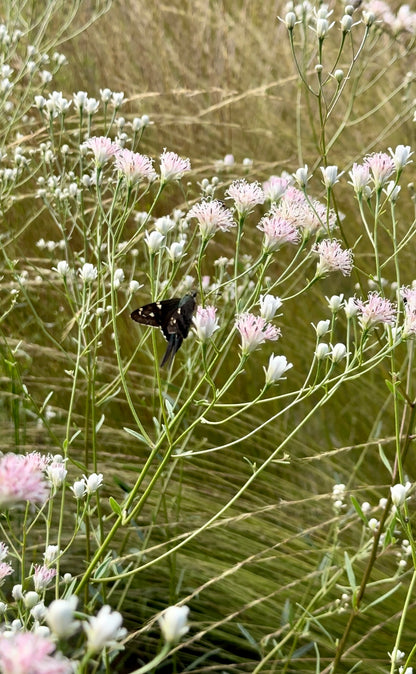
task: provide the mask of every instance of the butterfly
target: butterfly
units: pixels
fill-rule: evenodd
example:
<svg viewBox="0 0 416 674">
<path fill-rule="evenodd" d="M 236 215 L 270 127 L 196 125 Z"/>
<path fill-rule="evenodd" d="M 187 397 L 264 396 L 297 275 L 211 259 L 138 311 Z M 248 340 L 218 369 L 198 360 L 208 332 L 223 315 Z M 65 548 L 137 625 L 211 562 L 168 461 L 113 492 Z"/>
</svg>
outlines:
<svg viewBox="0 0 416 674">
<path fill-rule="evenodd" d="M 159 327 L 168 343 L 167 348 L 161 363 L 161 367 L 167 363 L 171 364 L 183 341 L 188 335 L 192 323 L 192 319 L 196 304 L 196 292 L 186 293 L 182 298 L 174 298 L 153 302 L 145 305 L 135 310 L 131 314 L 131 318 L 139 323 L 150 326 Z"/>
</svg>

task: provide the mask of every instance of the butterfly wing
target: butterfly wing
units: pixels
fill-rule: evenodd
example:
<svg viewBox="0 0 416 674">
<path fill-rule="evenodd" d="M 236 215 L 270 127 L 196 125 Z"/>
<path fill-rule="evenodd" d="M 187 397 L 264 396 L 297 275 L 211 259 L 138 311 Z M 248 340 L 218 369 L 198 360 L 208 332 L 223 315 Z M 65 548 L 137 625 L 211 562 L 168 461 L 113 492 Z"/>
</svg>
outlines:
<svg viewBox="0 0 416 674">
<path fill-rule="evenodd" d="M 167 348 L 161 363 L 161 367 L 166 363 L 170 364 L 183 341 L 188 335 L 192 322 L 192 318 L 196 305 L 196 292 L 187 294 L 181 298 L 174 298 L 150 303 L 131 312 L 131 318 L 137 322 L 146 325 L 154 327 L 160 327 L 168 343 Z"/>
<path fill-rule="evenodd" d="M 175 311 L 172 312 L 169 317 L 167 323 L 167 330 L 168 334 L 176 334 L 181 336 L 183 341 L 188 336 L 189 330 L 192 324 L 192 319 L 196 304 L 195 297 L 196 293 L 188 294 L 181 298 Z"/>
<path fill-rule="evenodd" d="M 170 319 L 174 314 L 178 307 L 180 302 L 180 298 L 174 298 L 170 299 L 150 303 L 133 311 L 131 314 L 132 319 L 141 324 L 156 327 L 160 327 L 166 339 L 169 341 L 170 333 L 167 328 Z"/>
</svg>

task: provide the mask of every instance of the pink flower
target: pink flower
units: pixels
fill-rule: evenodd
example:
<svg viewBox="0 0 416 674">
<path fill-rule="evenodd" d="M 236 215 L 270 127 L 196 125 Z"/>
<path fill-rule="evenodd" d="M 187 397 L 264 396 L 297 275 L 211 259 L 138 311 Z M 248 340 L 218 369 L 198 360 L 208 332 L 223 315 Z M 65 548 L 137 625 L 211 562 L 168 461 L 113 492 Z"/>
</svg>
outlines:
<svg viewBox="0 0 416 674">
<path fill-rule="evenodd" d="M 234 200 L 235 208 L 240 215 L 245 215 L 252 211 L 255 206 L 264 203 L 265 197 L 264 193 L 259 183 L 256 181 L 249 183 L 244 179 L 240 179 L 235 181 L 231 184 L 225 194 L 230 198 Z"/>
<path fill-rule="evenodd" d="M 13 573 L 13 568 L 9 563 L 5 562 L 0 562 L 0 586 L 4 578 Z"/>
<path fill-rule="evenodd" d="M 34 452 L 25 456 L 11 453 L 5 455 L 0 458 L 0 507 L 8 508 L 15 505 L 20 502 L 28 501 L 32 503 L 39 503 L 43 504 L 49 496 L 49 487 L 43 473 L 45 466 L 45 462 L 38 453 Z"/>
<path fill-rule="evenodd" d="M 334 229 L 336 225 L 336 217 L 333 211 L 322 204 L 317 200 L 308 201 L 303 193 L 298 189 L 292 186 L 289 186 L 278 204 L 272 208 L 273 215 L 279 216 L 294 227 L 303 231 L 305 236 L 315 234 L 321 231 L 326 231 Z"/>
<path fill-rule="evenodd" d="M 241 336 L 242 344 L 241 343 L 243 355 L 246 355 L 253 351 L 267 340 L 275 341 L 281 336 L 281 331 L 261 317 L 248 313 L 243 313 L 237 319 L 235 325 Z"/>
<path fill-rule="evenodd" d="M 369 167 L 372 174 L 372 179 L 376 189 L 381 189 L 387 183 L 388 179 L 395 170 L 395 164 L 392 158 L 386 153 L 379 152 L 369 155 L 364 159 L 364 163 Z"/>
<path fill-rule="evenodd" d="M 361 195 L 363 191 L 368 184 L 370 180 L 370 172 L 368 164 L 360 164 L 354 163 L 352 169 L 348 172 L 351 179 L 350 183 L 353 187 L 357 195 Z"/>
<path fill-rule="evenodd" d="M 181 179 L 185 173 L 191 170 L 191 167 L 189 158 L 184 159 L 175 153 L 164 149 L 164 150 L 160 157 L 160 170 L 161 182 L 165 183 L 172 180 L 172 181 Z"/>
<path fill-rule="evenodd" d="M 128 149 L 122 149 L 117 154 L 115 161 L 115 166 L 125 177 L 128 185 L 132 185 L 139 182 L 144 179 L 151 181 L 156 179 L 157 175 L 153 167 L 152 160 L 148 156 L 136 153 Z"/>
<path fill-rule="evenodd" d="M 353 255 L 351 249 L 342 249 L 339 241 L 335 240 L 325 239 L 313 247 L 312 251 L 317 253 L 320 257 L 316 271 L 316 277 L 321 277 L 333 271 L 340 271 L 345 276 L 350 275 L 353 267 Z"/>
<path fill-rule="evenodd" d="M 257 226 L 259 230 L 264 232 L 264 249 L 268 252 L 277 250 L 285 243 L 297 244 L 300 239 L 300 234 L 297 228 L 292 224 L 276 213 L 271 215 L 263 217 Z"/>
<path fill-rule="evenodd" d="M 379 323 L 392 325 L 395 321 L 396 313 L 396 309 L 392 302 L 389 300 L 380 296 L 377 292 L 370 292 L 366 301 L 356 299 L 355 302 L 358 308 L 359 323 L 363 330 L 368 330 Z"/>
<path fill-rule="evenodd" d="M 278 201 L 283 195 L 290 184 L 289 179 L 272 175 L 268 180 L 263 183 L 263 189 L 265 198 L 273 202 Z"/>
<path fill-rule="evenodd" d="M 224 206 L 219 200 L 204 200 L 194 205 L 190 210 L 188 214 L 188 218 L 195 218 L 197 219 L 201 235 L 205 240 L 211 238 L 218 230 L 223 231 L 229 231 L 230 228 L 236 226 L 231 211 Z"/>
<path fill-rule="evenodd" d="M 68 674 L 73 671 L 71 663 L 68 660 L 51 655 L 55 650 L 55 645 L 50 639 L 30 632 L 18 632 L 14 634 L 6 636 L 0 633 L 0 669 L 3 674 Z"/>
<path fill-rule="evenodd" d="M 112 142 L 110 138 L 102 136 L 103 137 L 91 137 L 85 142 L 85 146 L 93 151 L 96 165 L 99 167 L 103 166 L 112 156 L 117 155 L 120 150 L 119 146 Z"/>
<path fill-rule="evenodd" d="M 217 309 L 212 306 L 202 307 L 198 306 L 196 314 L 193 318 L 194 327 L 198 338 L 201 342 L 206 342 L 211 338 L 213 334 L 219 327 L 216 315 Z"/>
<path fill-rule="evenodd" d="M 404 339 L 416 336 L 416 288 L 405 288 L 405 287 L 401 289 L 401 294 L 403 298 L 405 305 L 405 316 L 403 325 L 402 336 L 403 340 Z"/>
<path fill-rule="evenodd" d="M 56 575 L 57 573 L 56 569 L 50 568 L 44 565 L 35 565 L 34 568 L 33 581 L 36 592 L 42 591 L 46 588 Z"/>
</svg>

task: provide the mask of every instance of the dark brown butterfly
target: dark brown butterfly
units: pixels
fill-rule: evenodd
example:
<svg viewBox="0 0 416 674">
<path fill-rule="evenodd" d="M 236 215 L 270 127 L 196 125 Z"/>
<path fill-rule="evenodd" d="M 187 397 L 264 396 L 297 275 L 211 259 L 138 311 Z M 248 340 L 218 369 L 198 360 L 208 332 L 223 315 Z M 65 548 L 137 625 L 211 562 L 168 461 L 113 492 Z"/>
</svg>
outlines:
<svg viewBox="0 0 416 674">
<path fill-rule="evenodd" d="M 188 335 L 192 323 L 192 319 L 196 304 L 196 291 L 185 295 L 181 298 L 173 298 L 150 303 L 135 310 L 131 313 L 131 318 L 139 323 L 150 326 L 156 327 L 160 327 L 165 338 L 169 342 L 167 348 L 161 363 L 161 367 L 166 363 L 170 364 L 183 341 Z"/>
</svg>

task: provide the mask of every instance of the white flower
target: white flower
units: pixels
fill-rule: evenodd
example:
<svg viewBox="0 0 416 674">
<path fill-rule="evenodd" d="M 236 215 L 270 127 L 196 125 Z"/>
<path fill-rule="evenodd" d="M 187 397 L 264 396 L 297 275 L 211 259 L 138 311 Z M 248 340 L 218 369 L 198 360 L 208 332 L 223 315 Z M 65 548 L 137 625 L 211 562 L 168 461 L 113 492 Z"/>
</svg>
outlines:
<svg viewBox="0 0 416 674">
<path fill-rule="evenodd" d="M 105 89 L 100 89 L 100 95 L 102 102 L 107 103 L 110 101 L 112 95 L 112 91 L 108 88 L 103 88 Z"/>
<path fill-rule="evenodd" d="M 338 173 L 338 166 L 328 166 L 326 167 L 321 167 L 321 171 L 323 175 L 323 182 L 326 188 L 330 188 L 336 183 L 337 183 L 343 172 Z"/>
<path fill-rule="evenodd" d="M 358 307 L 353 297 L 351 297 L 347 300 L 345 300 L 344 305 L 344 309 L 346 316 L 348 320 L 350 319 L 357 314 L 358 310 Z"/>
<path fill-rule="evenodd" d="M 378 531 L 377 530 L 379 526 L 379 521 L 375 518 L 371 518 L 368 522 L 368 527 L 369 525 L 370 530 L 374 531 Z"/>
<path fill-rule="evenodd" d="M 18 584 L 14 585 L 11 592 L 12 596 L 15 600 L 15 601 L 22 600 L 23 598 L 23 587 L 21 584 Z"/>
<path fill-rule="evenodd" d="M 83 621 L 83 627 L 87 637 L 88 645 L 88 649 L 90 653 L 100 652 L 106 647 L 114 645 L 114 641 L 125 635 L 124 632 L 120 630 L 123 618 L 121 614 L 116 611 L 111 611 L 111 606 L 104 605 L 100 610 L 96 616 L 90 616 L 87 621 Z"/>
<path fill-rule="evenodd" d="M 56 268 L 52 268 L 54 272 L 55 271 L 63 278 L 65 278 L 70 274 L 71 270 L 68 263 L 64 260 L 60 260 L 57 264 Z"/>
<path fill-rule="evenodd" d="M 332 348 L 331 357 L 333 362 L 336 363 L 341 361 L 347 354 L 347 352 L 345 344 L 341 343 L 336 343 Z"/>
<path fill-rule="evenodd" d="M 320 343 L 319 345 L 318 343 L 315 353 L 315 355 L 318 360 L 322 360 L 324 359 L 328 356 L 330 349 L 328 344 L 324 343 Z"/>
<path fill-rule="evenodd" d="M 308 165 L 304 164 L 306 165 L 302 168 L 300 168 L 295 172 L 294 177 L 299 187 L 302 189 L 306 187 L 308 179 Z"/>
<path fill-rule="evenodd" d="M 168 247 L 167 252 L 169 259 L 173 262 L 174 262 L 181 259 L 183 255 L 183 251 L 185 246 L 185 241 L 181 241 L 179 242 L 173 242 L 169 248 Z"/>
<path fill-rule="evenodd" d="M 285 356 L 276 356 L 272 354 L 269 359 L 268 368 L 263 367 L 265 373 L 266 385 L 270 385 L 275 383 L 280 380 L 285 372 L 293 366 L 293 364 L 288 362 Z"/>
<path fill-rule="evenodd" d="M 328 318 L 327 320 L 323 320 L 319 321 L 315 329 L 316 329 L 316 333 L 318 338 L 322 337 L 324 335 L 329 331 L 330 325 L 330 321 Z"/>
<path fill-rule="evenodd" d="M 128 289 L 130 294 L 133 294 L 139 290 L 142 286 L 142 284 L 141 284 L 135 280 L 132 280 L 129 284 Z"/>
<path fill-rule="evenodd" d="M 343 301 L 344 297 L 343 293 L 339 295 L 334 295 L 329 298 L 327 296 L 326 298 L 328 302 L 328 305 L 331 311 L 331 312 L 335 313 L 341 308 Z"/>
<path fill-rule="evenodd" d="M 84 476 L 85 484 L 87 493 L 90 494 L 96 491 L 102 485 L 103 479 L 103 474 L 92 473 L 89 477 Z"/>
<path fill-rule="evenodd" d="M 189 611 L 189 607 L 185 606 L 169 606 L 164 612 L 162 616 L 160 616 L 158 621 L 164 638 L 169 644 L 173 644 L 179 641 L 182 636 L 188 632 L 189 626 L 187 622 Z"/>
<path fill-rule="evenodd" d="M 398 650 L 400 649 L 394 648 L 392 652 L 388 652 L 388 654 L 392 663 L 397 663 L 401 661 L 405 656 L 405 652 Z"/>
<path fill-rule="evenodd" d="M 80 277 L 84 283 L 89 283 L 93 281 L 97 278 L 98 274 L 98 270 L 93 264 L 89 263 L 85 263 L 79 271 Z"/>
<path fill-rule="evenodd" d="M 27 608 L 31 609 L 32 608 L 38 604 L 40 599 L 40 595 L 35 591 L 29 591 L 25 593 L 24 598 L 24 604 Z"/>
<path fill-rule="evenodd" d="M 150 253 L 152 254 L 160 250 L 164 239 L 164 235 L 159 232 L 155 230 L 151 232 L 146 231 L 145 236 L 145 242 L 148 247 Z"/>
<path fill-rule="evenodd" d="M 57 558 L 61 553 L 63 551 L 60 551 L 57 545 L 48 545 L 45 552 L 43 556 L 44 558 L 44 565 L 49 566 L 55 562 Z"/>
<path fill-rule="evenodd" d="M 391 497 L 393 505 L 399 508 L 404 504 L 406 497 L 407 493 L 411 486 L 410 482 L 405 485 L 398 483 L 391 487 L 390 486 Z"/>
<path fill-rule="evenodd" d="M 113 92 L 112 94 L 111 101 L 112 106 L 117 109 L 122 105 L 124 98 L 124 92 Z"/>
<path fill-rule="evenodd" d="M 269 321 L 274 318 L 276 312 L 282 305 L 281 299 L 270 294 L 264 296 L 260 294 L 260 314 L 265 320 Z"/>
<path fill-rule="evenodd" d="M 114 284 L 114 288 L 117 289 L 119 288 L 124 279 L 124 271 L 119 268 L 114 271 L 114 280 L 113 278 Z"/>
<path fill-rule="evenodd" d="M 413 153 L 410 146 L 398 145 L 394 151 L 389 147 L 389 151 L 393 159 L 394 164 L 397 171 L 399 171 L 405 167 L 409 163 L 413 161 L 409 158 Z"/>
<path fill-rule="evenodd" d="M 52 601 L 47 610 L 45 617 L 51 631 L 57 638 L 68 638 L 74 634 L 77 630 L 79 628 L 80 622 L 74 619 L 74 613 L 79 599 L 74 595 L 66 599 L 60 599 Z"/>
<path fill-rule="evenodd" d="M 47 466 L 46 471 L 47 476 L 52 485 L 56 488 L 61 486 L 64 481 L 67 474 L 67 470 L 65 467 L 65 460 L 59 461 L 55 460 Z"/>
<path fill-rule="evenodd" d="M 74 483 L 70 488 L 73 492 L 75 498 L 78 499 L 82 498 L 84 496 L 86 489 L 86 487 L 84 479 L 82 479 L 74 482 Z"/>
</svg>

